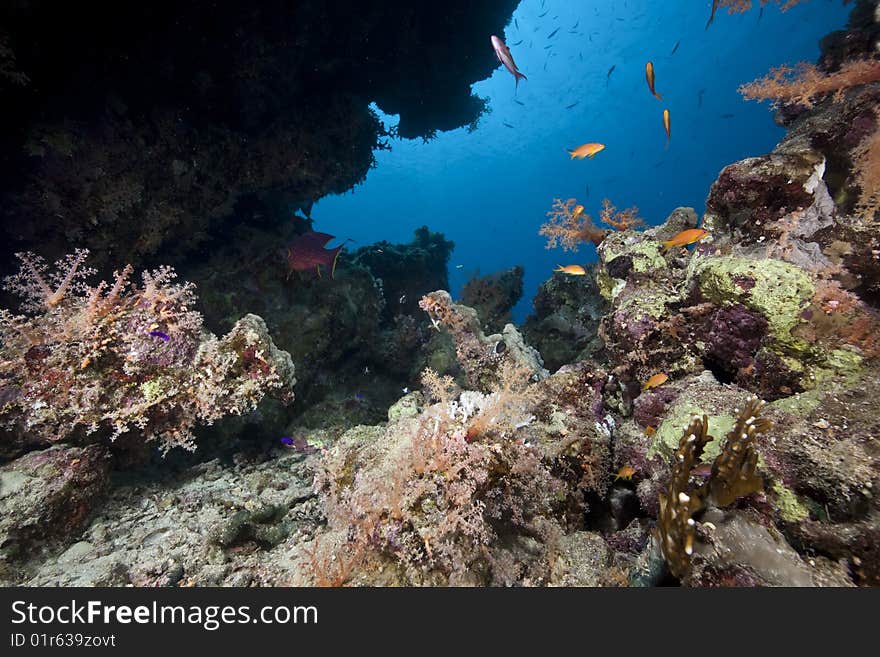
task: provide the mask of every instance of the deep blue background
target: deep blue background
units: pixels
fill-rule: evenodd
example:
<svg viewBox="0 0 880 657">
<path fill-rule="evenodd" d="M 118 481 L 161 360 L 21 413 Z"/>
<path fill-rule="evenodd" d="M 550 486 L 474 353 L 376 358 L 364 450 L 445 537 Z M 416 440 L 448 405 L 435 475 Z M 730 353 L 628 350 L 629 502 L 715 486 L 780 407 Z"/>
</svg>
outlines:
<svg viewBox="0 0 880 657">
<path fill-rule="evenodd" d="M 547 250 L 538 231 L 554 198 L 577 198 L 595 218 L 605 196 L 620 208 L 637 205 L 648 224 L 661 223 L 676 206 L 692 206 L 702 213 L 708 189 L 722 167 L 737 160 L 770 151 L 783 135 L 767 105 L 742 101 L 736 87 L 766 73 L 771 66 L 819 58 L 818 39 L 846 23 L 847 9 L 840 0 L 813 0 L 783 13 L 774 5 L 733 16 L 720 11 L 707 31 L 710 0 L 544 0 L 523 0 L 503 35 L 521 71 L 528 77 L 514 94 L 514 77 L 500 66 L 492 77 L 473 86 L 476 94 L 490 98 L 490 109 L 473 132 L 463 129 L 442 133 L 431 142 L 394 140 L 392 150 L 377 153 L 377 166 L 354 192 L 321 200 L 312 212 L 317 230 L 355 239 L 358 246 L 381 240 L 409 242 L 416 227 L 426 224 L 457 244 L 449 268 L 453 295 L 478 268 L 482 275 L 518 264 L 525 265 L 525 294 L 514 314 L 519 322 L 528 314 L 536 287 L 548 277 L 555 264 L 589 263 L 596 258 L 592 245 L 573 254 Z M 593 160 L 570 160 L 565 150 L 592 140 L 607 145 Z M 645 80 L 645 62 L 653 60 L 662 102 L 650 96 Z M 661 119 L 664 107 L 671 111 L 672 139 L 668 151 Z M 397 117 L 381 115 L 392 126 Z"/>
</svg>

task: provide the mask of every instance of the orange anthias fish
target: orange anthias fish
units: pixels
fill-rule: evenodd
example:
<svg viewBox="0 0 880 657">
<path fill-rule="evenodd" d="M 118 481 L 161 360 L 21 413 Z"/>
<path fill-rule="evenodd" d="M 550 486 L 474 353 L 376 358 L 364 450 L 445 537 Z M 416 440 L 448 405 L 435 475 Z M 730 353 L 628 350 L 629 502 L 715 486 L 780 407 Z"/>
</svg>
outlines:
<svg viewBox="0 0 880 657">
<path fill-rule="evenodd" d="M 588 157 L 592 159 L 596 154 L 604 149 L 606 145 L 599 143 L 586 143 L 568 152 L 572 160 L 576 158 L 581 159 Z"/>
<path fill-rule="evenodd" d="M 651 376 L 643 385 L 643 390 L 647 390 L 661 385 L 669 379 L 668 375 L 664 373 L 658 373 Z"/>
<path fill-rule="evenodd" d="M 670 113 L 668 109 L 664 109 L 663 114 L 663 122 L 664 126 L 667 136 L 667 145 L 668 147 L 671 137 L 671 124 Z"/>
<path fill-rule="evenodd" d="M 682 246 L 686 246 L 694 243 L 709 235 L 709 231 L 701 228 L 695 228 L 682 231 L 669 240 L 662 242 L 663 247 L 666 249 Z"/>
<path fill-rule="evenodd" d="M 649 89 L 652 95 L 659 100 L 662 99 L 662 95 L 658 94 L 655 90 L 655 74 L 653 64 L 651 61 L 648 61 L 646 65 L 646 78 Z"/>
<path fill-rule="evenodd" d="M 515 78 L 515 90 L 518 86 L 519 79 L 527 79 L 526 76 L 519 71 L 509 50 L 504 41 L 495 35 L 492 35 L 490 40 L 497 58 L 503 65 Z"/>
<path fill-rule="evenodd" d="M 631 480 L 636 471 L 632 466 L 624 465 L 626 466 L 621 467 L 615 477 L 614 481 L 617 481 L 618 479 Z"/>
<path fill-rule="evenodd" d="M 585 270 L 582 266 L 578 265 L 572 265 L 564 266 L 558 265 L 554 272 L 560 272 L 572 275 L 580 276 L 586 274 Z"/>
<path fill-rule="evenodd" d="M 574 208 L 572 214 L 572 219 L 576 220 L 582 215 L 585 209 L 583 205 L 578 204 Z"/>
</svg>

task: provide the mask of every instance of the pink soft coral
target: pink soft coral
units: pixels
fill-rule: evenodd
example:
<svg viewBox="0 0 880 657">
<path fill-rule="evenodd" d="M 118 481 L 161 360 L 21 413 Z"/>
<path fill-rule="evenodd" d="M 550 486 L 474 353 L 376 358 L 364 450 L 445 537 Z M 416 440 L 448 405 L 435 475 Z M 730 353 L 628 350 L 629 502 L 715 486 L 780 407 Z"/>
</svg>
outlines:
<svg viewBox="0 0 880 657">
<path fill-rule="evenodd" d="M 241 414 L 254 408 L 267 391 L 277 389 L 287 394 L 294 383 L 290 355 L 275 348 L 260 317 L 249 315 L 238 322 L 226 337 L 219 339 L 204 330 L 201 315 L 193 309 L 197 299 L 192 283 L 174 283 L 175 273 L 169 266 L 143 273 L 141 286 L 130 282 L 131 266 L 117 272 L 113 285 L 103 282 L 90 288 L 84 278 L 93 271 L 82 266 L 89 252 L 81 250 L 61 260 L 51 272 L 44 261 L 31 253 L 19 254 L 22 271 L 6 279 L 6 289 L 23 297 L 21 316 L 0 308 L 0 400 L 0 426 L 12 427 L 36 444 L 62 441 L 74 434 L 107 431 L 111 439 L 130 431 L 140 433 L 145 440 L 160 439 L 163 450 L 176 446 L 194 449 L 193 428 L 229 414 Z"/>
</svg>

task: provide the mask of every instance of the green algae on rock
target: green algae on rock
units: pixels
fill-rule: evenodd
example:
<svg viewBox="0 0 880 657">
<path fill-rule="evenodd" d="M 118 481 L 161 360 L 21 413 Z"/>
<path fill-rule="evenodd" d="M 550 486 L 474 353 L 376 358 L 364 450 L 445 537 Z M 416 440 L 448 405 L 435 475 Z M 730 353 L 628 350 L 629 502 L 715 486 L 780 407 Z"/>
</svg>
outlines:
<svg viewBox="0 0 880 657">
<path fill-rule="evenodd" d="M 792 331 L 803 320 L 801 315 L 815 293 L 815 287 L 807 273 L 791 264 L 777 260 L 755 260 L 732 256 L 692 258 L 691 268 L 705 297 L 719 304 L 741 303 L 747 307 L 758 311 L 768 320 L 775 343 L 783 353 L 799 354 L 808 349 L 809 345 L 793 336 Z"/>
</svg>

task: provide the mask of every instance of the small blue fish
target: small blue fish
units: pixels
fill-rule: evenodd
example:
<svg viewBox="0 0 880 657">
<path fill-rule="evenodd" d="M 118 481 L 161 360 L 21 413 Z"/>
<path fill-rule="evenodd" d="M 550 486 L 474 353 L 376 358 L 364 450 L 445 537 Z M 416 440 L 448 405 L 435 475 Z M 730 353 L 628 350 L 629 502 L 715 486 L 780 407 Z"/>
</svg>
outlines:
<svg viewBox="0 0 880 657">
<path fill-rule="evenodd" d="M 292 438 L 290 437 L 283 437 L 279 440 L 285 445 L 295 450 L 296 452 L 309 455 L 310 454 L 315 454 L 318 450 L 317 448 L 309 444 L 307 440 L 301 437 Z"/>
<path fill-rule="evenodd" d="M 364 399 L 364 395 L 362 393 L 358 392 L 355 394 L 355 398 L 358 400 L 362 400 Z"/>
<path fill-rule="evenodd" d="M 150 336 L 157 337 L 167 342 L 170 340 L 170 337 L 166 334 L 160 331 L 156 330 L 148 332 Z"/>
</svg>

